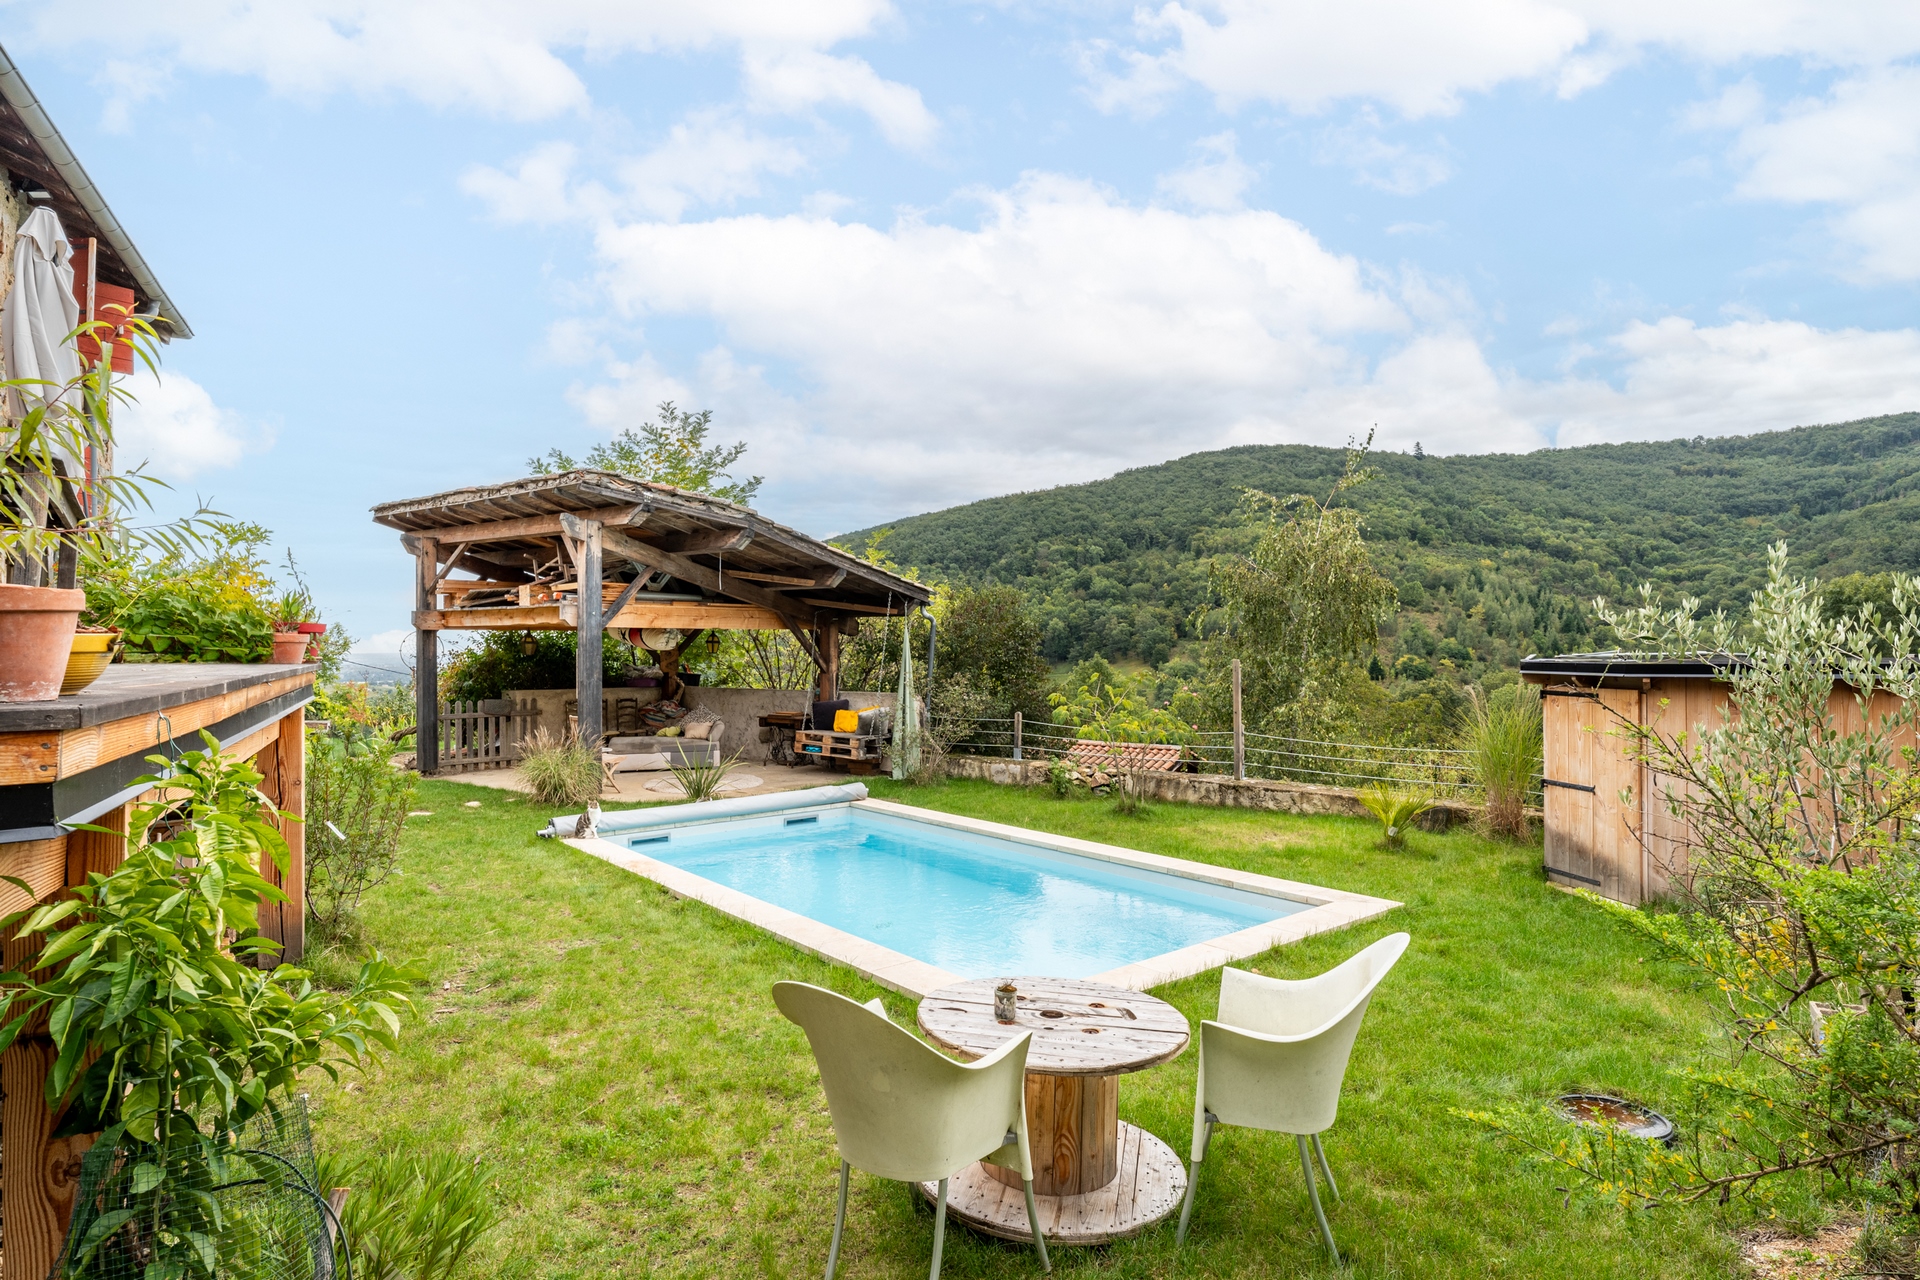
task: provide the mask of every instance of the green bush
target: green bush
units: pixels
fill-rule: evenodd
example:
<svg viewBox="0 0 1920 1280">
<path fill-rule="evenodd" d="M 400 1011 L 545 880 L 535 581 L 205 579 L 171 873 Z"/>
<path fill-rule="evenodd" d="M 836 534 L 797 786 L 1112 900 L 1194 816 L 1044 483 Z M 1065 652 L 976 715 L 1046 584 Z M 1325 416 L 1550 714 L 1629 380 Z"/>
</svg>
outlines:
<svg viewBox="0 0 1920 1280">
<path fill-rule="evenodd" d="M 416 793 L 416 775 L 391 767 L 385 737 L 357 727 L 338 735 L 311 735 L 307 772 L 307 911 L 321 935 L 336 937 L 358 908 L 363 893 L 387 880 L 397 865 L 402 830 Z"/>
<path fill-rule="evenodd" d="M 1435 801 L 1429 793 L 1400 788 L 1388 782 L 1377 780 L 1357 790 L 1357 796 L 1363 806 L 1382 823 L 1384 843 L 1396 849 L 1404 844 L 1406 830 L 1418 817 L 1434 808 Z"/>
<path fill-rule="evenodd" d="M 511 689 L 573 689 L 576 682 L 576 640 L 574 631 L 554 632 L 484 632 L 474 642 L 446 658 L 440 672 L 439 692 L 442 700 L 475 700 L 500 698 Z M 620 683 L 640 664 L 631 645 L 611 635 L 603 636 L 602 677 L 604 686 Z M 533 653 L 525 653 L 527 639 L 533 640 Z"/>
<path fill-rule="evenodd" d="M 271 602 L 277 597 L 260 551 L 270 538 L 268 531 L 255 523 L 215 522 L 198 555 L 163 555 L 153 558 L 129 554 L 93 554 L 83 562 L 81 580 L 88 601 L 83 623 L 120 627 L 128 655 L 151 654 L 169 661 L 261 663 L 271 655 Z"/>
<path fill-rule="evenodd" d="M 1484 822 L 1493 832 L 1524 840 L 1530 836 L 1530 825 L 1524 807 L 1536 789 L 1542 766 L 1542 708 L 1540 692 L 1532 685 L 1512 685 L 1484 698 L 1474 696 L 1462 746 L 1468 752 L 1471 771 L 1484 792 Z"/>
</svg>

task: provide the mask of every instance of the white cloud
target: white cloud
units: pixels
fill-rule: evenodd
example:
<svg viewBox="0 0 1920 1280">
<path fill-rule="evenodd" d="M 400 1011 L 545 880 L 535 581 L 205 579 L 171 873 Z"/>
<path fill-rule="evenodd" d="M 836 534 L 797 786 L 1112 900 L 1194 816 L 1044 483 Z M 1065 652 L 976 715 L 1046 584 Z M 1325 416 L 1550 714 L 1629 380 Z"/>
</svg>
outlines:
<svg viewBox="0 0 1920 1280">
<path fill-rule="evenodd" d="M 1585 379 L 1515 389 L 1512 400 L 1521 411 L 1558 425 L 1557 444 L 1574 445 L 1611 440 L 1668 438 L 1726 434 L 1847 420 L 1920 408 L 1920 331 L 1821 330 L 1799 322 L 1740 320 L 1708 328 L 1671 316 L 1653 323 L 1633 322 L 1608 341 L 1609 351 L 1626 362 L 1616 383 Z"/>
<path fill-rule="evenodd" d="M 626 321 L 692 315 L 715 326 L 720 339 L 695 365 L 668 369 L 644 354 L 574 392 L 587 419 L 608 430 L 644 417 L 662 397 L 711 407 L 752 445 L 753 468 L 773 476 L 835 476 L 829 495 L 810 485 L 804 504 L 814 520 L 839 517 L 847 528 L 895 511 L 1083 479 L 1180 454 L 1248 442 L 1336 443 L 1378 424 L 1382 446 L 1447 452 L 1533 449 L 1554 442 L 1750 431 L 1920 407 L 1920 333 L 1819 330 L 1796 322 L 1738 319 L 1711 326 L 1662 317 L 1582 340 L 1563 376 L 1535 381 L 1492 365 L 1473 330 L 1474 301 L 1456 286 L 1404 272 L 1393 276 L 1328 250 L 1300 226 L 1269 212 L 1190 213 L 1129 205 L 1096 185 L 1034 173 L 1009 190 L 975 193 L 984 211 L 976 227 L 938 225 L 908 215 L 886 229 L 805 217 L 726 217 L 698 223 L 605 225 L 598 235 L 606 292 Z"/>
<path fill-rule="evenodd" d="M 204 387 L 179 372 L 167 372 L 157 377 L 144 369 L 125 380 L 136 399 L 116 410 L 116 468 L 125 472 L 144 462 L 149 473 L 170 481 L 189 481 L 205 471 L 231 467 L 245 454 L 268 443 L 262 433 L 246 424 L 238 415 L 217 405 Z"/>
<path fill-rule="evenodd" d="M 1824 66 L 1880 66 L 1920 52 L 1920 8 L 1905 0 L 1860 0 L 1840 5 L 1811 0 L 1463 0 L 1441 6 L 1419 0 L 1176 0 L 1138 13 L 1134 45 L 1090 44 L 1083 57 L 1095 100 L 1106 107 L 1145 107 L 1184 84 L 1198 85 L 1229 107 L 1253 101 L 1278 103 L 1298 112 L 1317 112 L 1346 99 L 1384 103 L 1409 118 L 1457 111 L 1463 97 L 1516 80 L 1539 80 L 1570 96 L 1602 82 L 1645 50 L 1661 50 L 1714 66 L 1767 57 L 1789 57 Z"/>
<path fill-rule="evenodd" d="M 1736 192 L 1748 198 L 1837 207 L 1831 229 L 1854 255 L 1853 271 L 1869 279 L 1913 280 L 1920 277 L 1920 165 L 1920 68 L 1902 66 L 1877 69 L 1839 81 L 1827 96 L 1790 103 L 1773 119 L 1744 124 L 1735 146 L 1735 156 L 1747 166 Z"/>
<path fill-rule="evenodd" d="M 816 50 L 868 32 L 892 10 L 886 0 L 732 0 L 724 4 L 691 4 L 662 0 L 276 0 L 268 4 L 250 0 L 99 0 L 79 23 L 70 4 L 45 3 L 23 15 L 38 40 L 51 45 L 98 43 L 151 66 L 259 77 L 278 93 L 308 97 L 343 91 L 370 95 L 401 94 L 434 106 L 465 109 L 510 119 L 541 119 L 586 107 L 587 89 L 562 54 L 606 56 L 731 46 Z"/>
<path fill-rule="evenodd" d="M 751 101 L 765 109 L 794 112 L 825 103 L 843 104 L 865 112 L 893 145 L 919 150 L 931 144 L 939 126 L 918 91 L 906 85 L 881 78 L 865 60 L 849 56 L 834 56 L 808 49 L 789 49 L 775 52 L 753 51 L 744 59 L 743 72 Z"/>
<path fill-rule="evenodd" d="M 1230 211 L 1242 207 L 1244 193 L 1257 178 L 1257 170 L 1238 157 L 1236 134 L 1230 131 L 1199 139 L 1195 146 L 1200 156 L 1187 166 L 1160 176 L 1157 182 L 1158 193 L 1174 202 L 1202 211 Z"/>
</svg>

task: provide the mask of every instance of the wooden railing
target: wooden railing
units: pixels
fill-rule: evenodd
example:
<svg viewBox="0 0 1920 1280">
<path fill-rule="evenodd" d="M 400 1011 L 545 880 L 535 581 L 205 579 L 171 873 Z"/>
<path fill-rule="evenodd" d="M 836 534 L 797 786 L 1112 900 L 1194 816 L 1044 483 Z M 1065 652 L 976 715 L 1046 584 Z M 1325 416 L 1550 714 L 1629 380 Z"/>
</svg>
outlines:
<svg viewBox="0 0 1920 1280">
<path fill-rule="evenodd" d="M 519 759 L 521 741 L 533 730 L 539 715 L 538 704 L 532 700 L 493 699 L 442 703 L 438 721 L 440 772 L 459 772 L 509 767 Z"/>
</svg>

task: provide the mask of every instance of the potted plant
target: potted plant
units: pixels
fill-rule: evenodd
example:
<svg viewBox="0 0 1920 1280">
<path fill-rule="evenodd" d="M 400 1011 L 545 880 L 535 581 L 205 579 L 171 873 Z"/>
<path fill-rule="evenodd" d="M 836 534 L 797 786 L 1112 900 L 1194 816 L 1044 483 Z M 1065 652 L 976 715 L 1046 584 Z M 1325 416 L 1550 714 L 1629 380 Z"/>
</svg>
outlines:
<svg viewBox="0 0 1920 1280">
<path fill-rule="evenodd" d="M 308 593 L 302 588 L 285 592 L 272 606 L 272 655 L 269 661 L 274 664 L 296 664 L 304 661 L 311 634 L 306 627 L 314 625 L 314 607 Z"/>
<path fill-rule="evenodd" d="M 64 385 L 40 378 L 14 378 L 0 383 L 0 574 L 15 581 L 0 583 L 0 702 L 44 701 L 58 697 L 73 652 L 76 625 L 85 605 L 85 593 L 76 586 L 75 571 L 82 547 L 116 525 L 118 511 L 137 503 L 146 504 L 149 487 L 159 483 L 136 470 L 122 474 L 92 474 L 92 460 L 109 456 L 113 444 L 112 403 L 131 396 L 114 382 L 105 356 Z M 129 317 L 117 323 L 84 321 L 66 341 L 92 337 L 104 352 L 113 342 L 126 341 L 151 369 L 157 334 L 148 319 Z M 192 536 L 192 521 L 143 535 L 162 542 Z"/>
</svg>

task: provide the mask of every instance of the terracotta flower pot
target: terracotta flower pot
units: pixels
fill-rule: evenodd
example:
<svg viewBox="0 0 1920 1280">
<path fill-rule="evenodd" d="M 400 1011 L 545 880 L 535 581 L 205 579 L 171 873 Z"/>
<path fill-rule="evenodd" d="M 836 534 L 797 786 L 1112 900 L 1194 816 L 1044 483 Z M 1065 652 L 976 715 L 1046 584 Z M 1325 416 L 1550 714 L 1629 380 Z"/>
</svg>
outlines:
<svg viewBox="0 0 1920 1280">
<path fill-rule="evenodd" d="M 70 655 L 72 640 L 86 597 L 82 590 L 0 584 L 0 702 L 30 702 L 57 699 Z"/>
<path fill-rule="evenodd" d="M 298 625 L 298 631 L 308 637 L 310 641 L 305 660 L 311 662 L 319 661 L 321 638 L 327 632 L 327 624 L 314 622 L 305 622 Z"/>
<path fill-rule="evenodd" d="M 272 655 L 269 661 L 273 664 L 298 664 L 303 661 L 309 637 L 298 632 L 275 632 L 272 636 Z"/>
<path fill-rule="evenodd" d="M 76 632 L 71 639 L 70 654 L 59 692 L 61 696 L 69 696 L 80 692 L 96 680 L 113 661 L 120 636 L 118 629 L 104 631 Z"/>
</svg>

